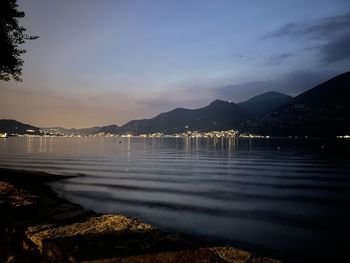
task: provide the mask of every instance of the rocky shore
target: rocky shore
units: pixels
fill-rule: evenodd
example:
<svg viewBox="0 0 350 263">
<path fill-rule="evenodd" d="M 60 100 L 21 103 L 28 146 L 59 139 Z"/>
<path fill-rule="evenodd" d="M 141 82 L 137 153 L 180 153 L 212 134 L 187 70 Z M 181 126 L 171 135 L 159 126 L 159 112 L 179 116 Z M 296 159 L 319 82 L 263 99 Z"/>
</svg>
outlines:
<svg viewBox="0 0 350 263">
<path fill-rule="evenodd" d="M 150 225 L 121 215 L 102 215 L 61 198 L 45 183 L 63 179 L 63 176 L 39 172 L 31 172 L 0 169 L 0 262 L 154 262 L 231 262 L 240 263 L 247 262 L 276 263 L 280 261 L 231 247 L 222 246 L 216 243 L 181 234 L 167 233 L 157 229 Z"/>
</svg>

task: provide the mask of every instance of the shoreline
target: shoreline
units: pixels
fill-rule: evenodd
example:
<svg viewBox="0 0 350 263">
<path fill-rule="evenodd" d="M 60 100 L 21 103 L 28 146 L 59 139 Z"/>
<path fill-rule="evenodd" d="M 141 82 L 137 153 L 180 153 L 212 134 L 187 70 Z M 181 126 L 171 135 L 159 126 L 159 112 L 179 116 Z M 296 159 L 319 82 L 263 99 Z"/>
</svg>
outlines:
<svg viewBox="0 0 350 263">
<path fill-rule="evenodd" d="M 229 262 L 242 263 L 246 262 L 277 263 L 282 261 L 276 260 L 239 249 L 222 245 L 205 239 L 177 233 L 167 233 L 141 221 L 121 215 L 112 215 L 100 214 L 73 203 L 59 196 L 47 183 L 68 178 L 69 176 L 32 171 L 0 169 L 0 230 L 0 262 L 141 262 Z"/>
</svg>

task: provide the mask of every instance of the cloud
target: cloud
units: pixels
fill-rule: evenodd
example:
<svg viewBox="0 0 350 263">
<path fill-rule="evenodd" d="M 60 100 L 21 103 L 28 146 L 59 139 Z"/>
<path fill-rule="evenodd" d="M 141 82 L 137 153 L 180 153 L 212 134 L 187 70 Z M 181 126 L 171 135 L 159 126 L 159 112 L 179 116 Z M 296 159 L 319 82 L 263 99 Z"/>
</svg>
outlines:
<svg viewBox="0 0 350 263">
<path fill-rule="evenodd" d="M 277 65 L 275 64 L 280 64 L 285 61 L 289 59 L 289 58 L 293 56 L 294 55 L 288 52 L 284 52 L 286 53 L 283 53 L 271 56 L 270 57 L 268 60 L 270 64 Z"/>
<path fill-rule="evenodd" d="M 325 18 L 319 20 L 319 23 L 316 24 L 311 26 L 305 30 L 305 34 L 308 34 L 322 36 L 328 36 L 333 35 L 337 33 L 349 30 L 350 26 L 350 14 L 343 14 L 345 15 L 336 16 Z"/>
<path fill-rule="evenodd" d="M 294 71 L 290 73 L 280 76 L 276 76 L 276 78 L 271 80 L 264 80 L 252 81 L 218 87 L 190 87 L 186 89 L 174 89 L 160 93 L 148 98 L 139 99 L 137 103 L 146 107 L 153 113 L 148 116 L 152 117 L 162 112 L 165 112 L 179 107 L 190 108 L 199 108 L 207 105 L 212 101 L 216 99 L 230 100 L 236 102 L 243 101 L 262 93 L 270 91 L 276 91 L 295 96 L 335 76 L 340 72 L 326 71 Z"/>
<path fill-rule="evenodd" d="M 216 97 L 220 99 L 231 100 L 235 102 L 245 101 L 253 96 L 266 92 L 271 91 L 276 91 L 284 93 L 295 96 L 337 75 L 333 72 L 323 71 L 295 71 L 277 78 L 273 80 L 266 80 L 247 82 L 239 84 L 229 85 L 215 89 Z"/>
<path fill-rule="evenodd" d="M 319 19 L 306 23 L 290 23 L 283 26 L 272 33 L 266 35 L 264 38 L 281 38 L 302 39 L 310 42 L 309 47 L 303 50 L 310 51 L 315 51 L 319 53 L 319 59 L 323 66 L 325 64 L 327 65 L 350 58 L 350 13 L 341 15 Z M 271 58 L 272 63 L 276 60 L 277 64 L 282 58 L 282 62 L 285 58 L 282 53 L 280 58 L 278 55 Z"/>
<path fill-rule="evenodd" d="M 350 32 L 343 36 L 320 47 L 320 51 L 322 54 L 322 60 L 325 64 L 329 64 L 340 61 L 350 58 Z"/>
<path fill-rule="evenodd" d="M 302 26 L 297 24 L 291 23 L 290 23 L 283 26 L 277 30 L 264 36 L 264 38 L 272 38 L 279 37 L 292 36 L 294 37 L 303 33 Z"/>
<path fill-rule="evenodd" d="M 216 89 L 216 97 L 219 99 L 227 100 L 231 100 L 235 102 L 238 102 L 246 100 L 253 96 L 269 91 L 275 90 L 279 89 L 274 81 L 268 81 L 270 80 L 266 81 L 253 81 L 236 84 L 223 86 Z"/>
<path fill-rule="evenodd" d="M 265 38 L 288 37 L 297 38 L 301 37 L 318 38 L 328 38 L 332 36 L 336 35 L 345 31 L 349 31 L 350 27 L 350 14 L 343 14 L 343 15 L 328 17 L 320 19 L 315 20 L 309 23 L 290 23 L 285 25 L 278 29 L 274 32 L 266 35 Z"/>
<path fill-rule="evenodd" d="M 183 107 L 184 108 L 199 108 L 205 106 L 215 99 L 215 90 L 211 88 L 203 87 L 193 86 L 188 88 L 182 89 L 179 88 L 161 92 L 157 94 L 153 94 L 152 98 L 142 98 L 137 100 L 137 103 L 143 106 L 148 107 L 153 114 L 154 115 L 150 114 L 150 117 L 165 111 L 169 111 L 175 108 Z"/>
</svg>

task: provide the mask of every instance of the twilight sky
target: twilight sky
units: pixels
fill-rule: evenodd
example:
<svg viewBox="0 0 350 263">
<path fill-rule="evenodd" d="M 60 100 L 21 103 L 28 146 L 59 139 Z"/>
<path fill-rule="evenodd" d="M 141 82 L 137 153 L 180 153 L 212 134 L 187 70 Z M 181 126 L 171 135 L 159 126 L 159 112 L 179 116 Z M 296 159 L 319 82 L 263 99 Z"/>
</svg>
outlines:
<svg viewBox="0 0 350 263">
<path fill-rule="evenodd" d="M 132 119 L 147 118 L 176 107 L 196 108 L 204 106 L 218 98 L 238 102 L 267 91 L 274 90 L 292 95 L 296 95 L 331 77 L 350 69 L 350 0 L 250 0 L 206 0 L 99 0 L 19 0 L 20 9 L 27 14 L 21 23 L 28 29 L 28 34 L 39 35 L 39 39 L 27 43 L 25 47 L 28 51 L 24 58 L 23 83 L 0 82 L 0 118 L 10 118 L 41 127 L 57 126 L 70 127 L 85 127 L 112 124 L 121 125 Z"/>
</svg>

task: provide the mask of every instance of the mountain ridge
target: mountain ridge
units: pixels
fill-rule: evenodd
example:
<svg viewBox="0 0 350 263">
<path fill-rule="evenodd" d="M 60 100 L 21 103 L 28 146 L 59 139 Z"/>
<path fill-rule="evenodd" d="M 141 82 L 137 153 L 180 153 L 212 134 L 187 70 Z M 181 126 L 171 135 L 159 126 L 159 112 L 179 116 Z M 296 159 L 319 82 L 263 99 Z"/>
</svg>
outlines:
<svg viewBox="0 0 350 263">
<path fill-rule="evenodd" d="M 9 134 L 29 134 L 27 133 L 38 135 L 36 134 L 40 134 L 40 128 L 36 127 L 35 126 L 23 123 L 16 120 L 10 119 L 1 119 L 0 122 L 0 132 L 5 132 Z"/>
<path fill-rule="evenodd" d="M 245 101 L 238 103 L 239 106 L 248 111 L 255 116 L 256 116 L 260 115 L 289 102 L 293 97 L 279 92 L 274 91 L 270 91 L 255 96 Z"/>
<path fill-rule="evenodd" d="M 350 106 L 349 102 L 350 96 L 350 71 L 339 75 L 327 81 L 322 83 L 311 89 L 297 96 L 287 103 L 268 112 L 259 118 L 247 124 L 245 130 L 257 133 L 279 136 L 297 135 L 306 136 L 330 136 L 343 135 L 350 132 Z"/>
<path fill-rule="evenodd" d="M 154 117 L 149 119 L 133 120 L 122 126 L 119 130 L 122 133 L 140 134 L 143 133 L 153 133 L 158 132 L 171 134 L 173 133 L 184 132 L 188 130 L 206 131 L 213 130 L 226 130 L 234 128 L 238 128 L 243 120 L 249 118 L 250 114 L 234 103 L 221 100 L 215 100 L 206 106 L 198 109 L 192 109 L 176 108 L 167 112 L 161 113 Z"/>
<path fill-rule="evenodd" d="M 32 134 L 40 134 L 40 129 L 47 131 L 54 130 L 58 133 L 78 135 L 92 135 L 100 133 L 111 134 L 130 134 L 134 135 L 156 133 L 172 134 L 190 131 L 206 131 L 235 129 L 239 131 L 265 135 L 280 136 L 303 135 L 307 136 L 342 135 L 350 132 L 350 106 L 348 102 L 350 98 L 350 71 L 339 75 L 306 91 L 294 98 L 278 92 L 273 91 L 260 94 L 240 103 L 236 103 L 217 99 L 202 108 L 194 109 L 176 108 L 167 112 L 163 112 L 151 118 L 130 121 L 120 127 L 114 124 L 89 128 L 75 129 L 67 129 L 58 127 L 52 128 L 40 128 L 13 120 L 0 120 L 0 132 L 24 134 L 30 130 Z"/>
</svg>

